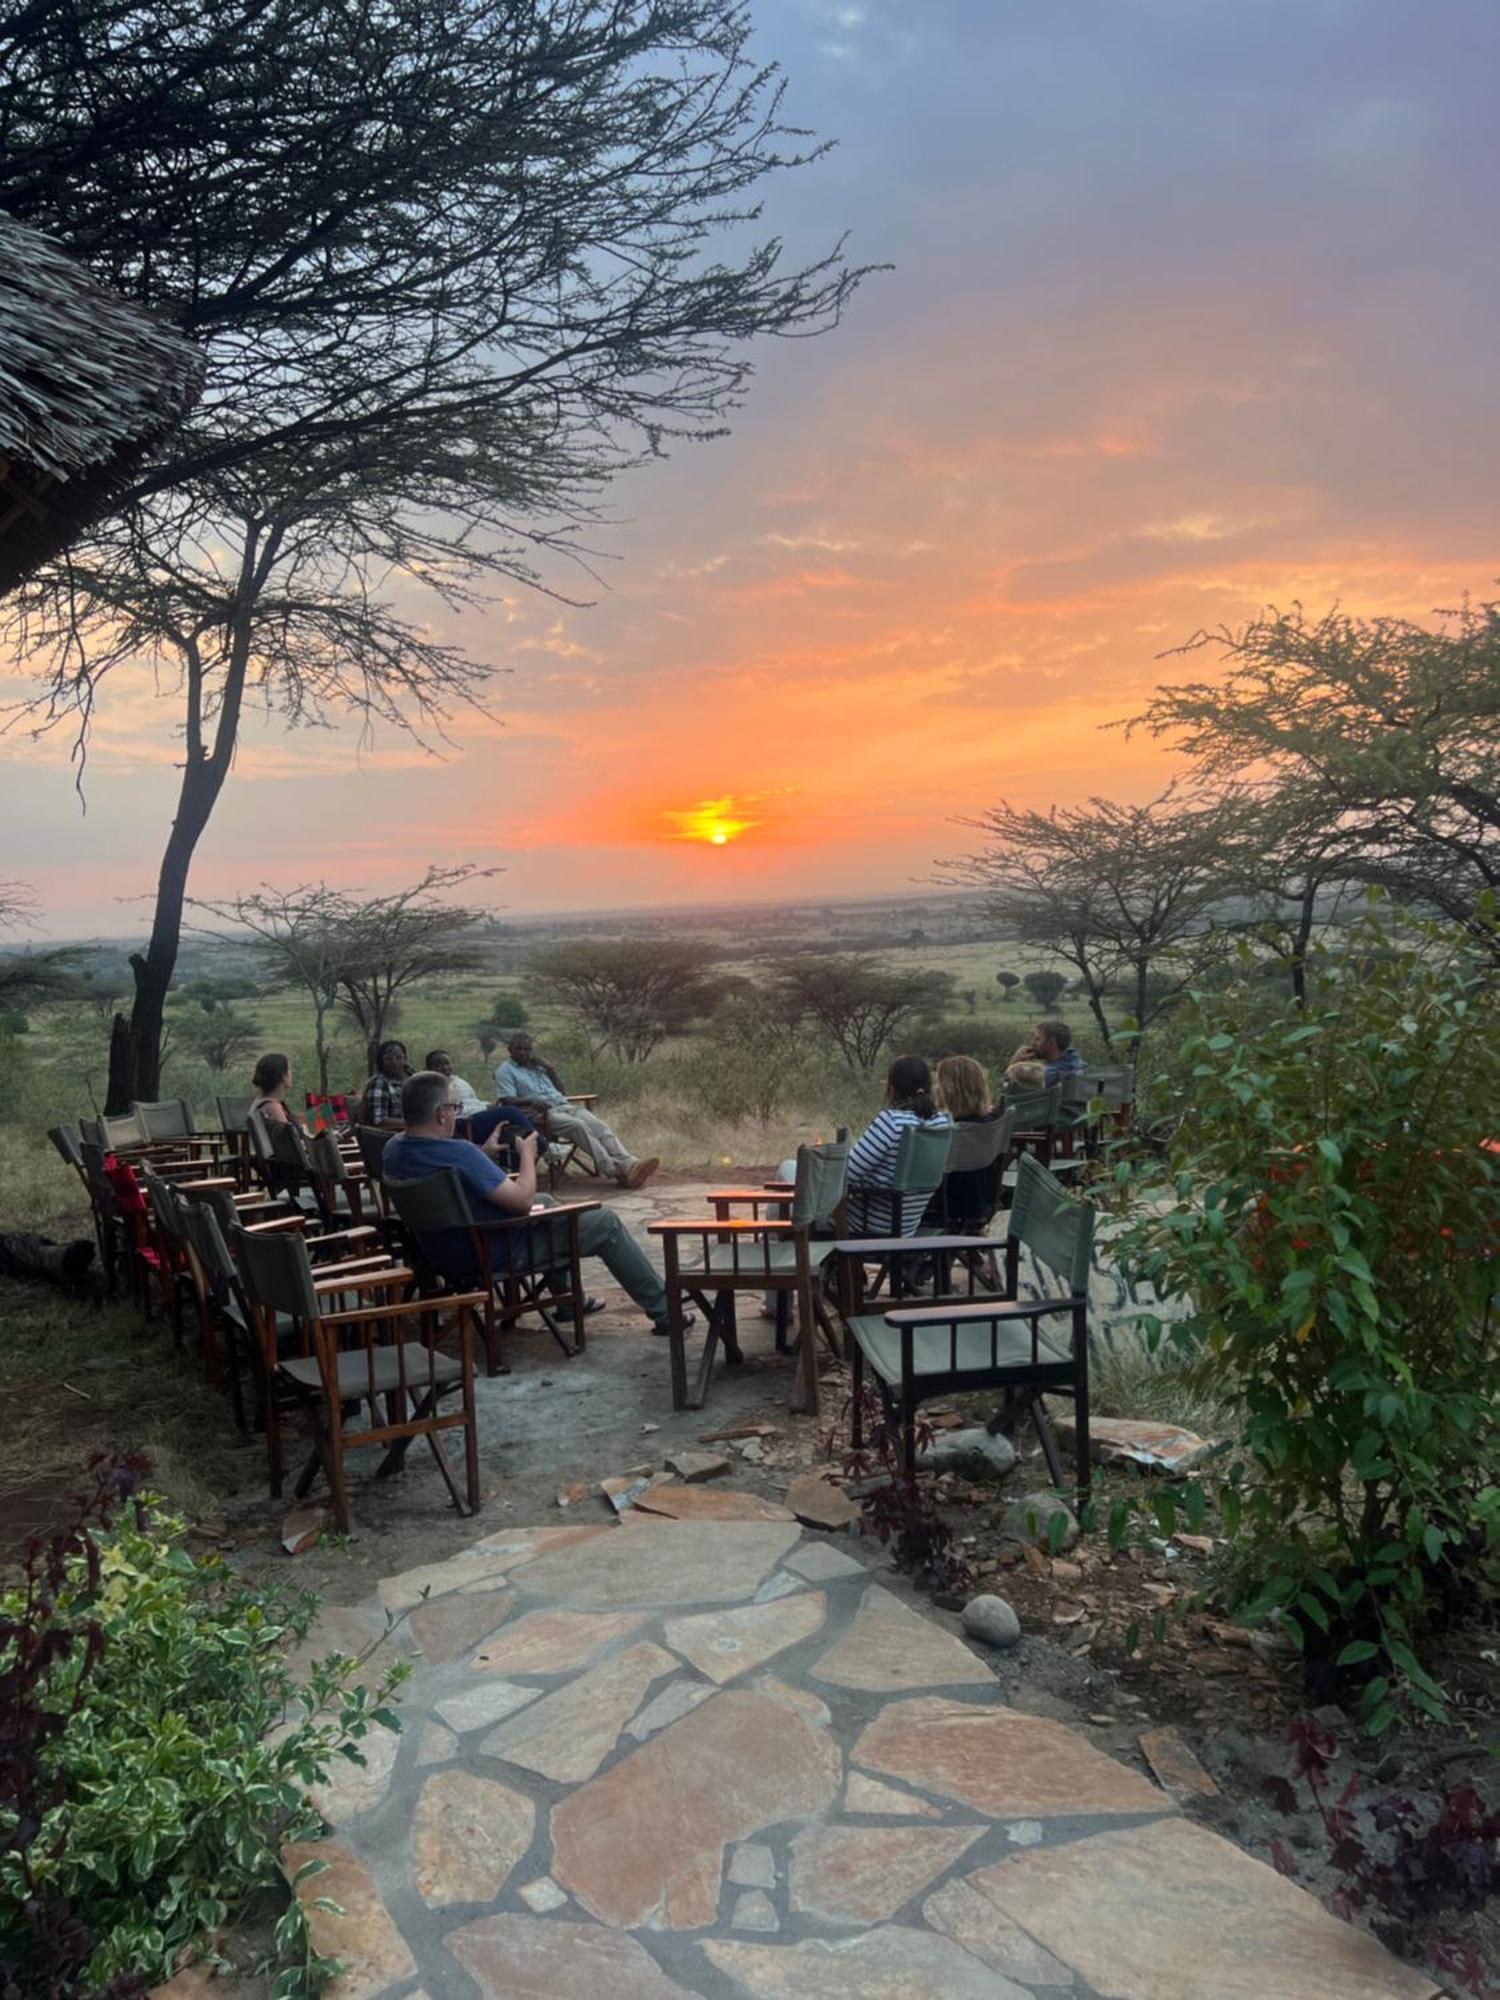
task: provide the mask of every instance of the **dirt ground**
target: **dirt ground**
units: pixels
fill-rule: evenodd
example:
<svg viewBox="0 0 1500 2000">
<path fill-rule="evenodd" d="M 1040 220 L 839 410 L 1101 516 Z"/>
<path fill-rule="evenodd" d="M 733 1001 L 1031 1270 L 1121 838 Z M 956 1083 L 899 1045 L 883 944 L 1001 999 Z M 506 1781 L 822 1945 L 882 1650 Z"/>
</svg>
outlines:
<svg viewBox="0 0 1500 2000">
<path fill-rule="evenodd" d="M 483 1504 L 476 1520 L 456 1515 L 426 1451 L 414 1451 L 404 1472 L 383 1482 L 355 1463 L 355 1535 L 322 1534 L 302 1554 L 287 1555 L 281 1533 L 295 1499 L 267 1495 L 262 1441 L 235 1431 L 225 1399 L 203 1385 L 161 1321 L 143 1333 L 131 1313 L 0 1281 L 0 1561 L 60 1514 L 90 1449 L 146 1449 L 201 1545 L 222 1549 L 247 1576 L 315 1592 L 332 1605 L 363 1600 L 382 1576 L 440 1559 L 501 1528 L 605 1516 L 599 1481 L 641 1468 L 660 1475 L 673 1451 L 714 1449 L 730 1461 L 724 1483 L 779 1501 L 797 1473 L 838 1460 L 848 1387 L 842 1368 L 827 1365 L 820 1419 L 790 1414 L 791 1363 L 774 1353 L 770 1327 L 742 1308 L 743 1367 L 719 1371 L 704 1411 L 671 1412 L 666 1345 L 594 1265 L 585 1275 L 608 1309 L 589 1319 L 587 1353 L 567 1359 L 543 1330 L 511 1339 L 511 1375 L 478 1381 Z M 1172 1731 L 1208 1773 L 1207 1795 L 1183 1794 L 1183 1809 L 1263 1858 L 1284 1841 L 1303 1884 L 1325 1895 L 1333 1888 L 1324 1834 L 1310 1806 L 1287 1818 L 1269 1800 L 1265 1781 L 1288 1773 L 1287 1725 L 1307 1708 L 1298 1659 L 1269 1632 L 1245 1632 L 1196 1604 L 1210 1590 L 1215 1547 L 1179 1537 L 1109 1554 L 1097 1536 L 1057 1559 L 1000 1539 L 1003 1501 L 1047 1483 L 1034 1438 L 1021 1434 L 1021 1463 L 1001 1486 L 938 1481 L 935 1496 L 976 1589 L 1002 1594 L 1020 1616 L 1022 1643 L 992 1657 L 1003 1701 L 1069 1723 L 1112 1754 L 1140 1765 L 1142 1732 Z M 1358 1771 L 1365 1797 L 1398 1792 L 1435 1802 L 1445 1786 L 1470 1779 L 1492 1794 L 1500 1639 L 1492 1613 L 1461 1633 L 1446 1675 L 1458 1696 L 1450 1725 L 1404 1729 L 1373 1746 L 1337 1710 L 1322 1716 L 1341 1742 L 1339 1781 Z M 1491 1964 L 1500 1963 L 1500 1922 L 1493 1912 L 1449 1929 Z M 655 1213 L 681 1213 L 700 1180 L 664 1175 L 651 1189 Z M 1109 1469 L 1103 1476 L 1107 1500 L 1153 1475 Z M 876 1542 L 856 1534 L 846 1545 L 873 1562 L 885 1560 Z M 761 1435 L 715 1440 L 713 1434 L 754 1426 Z M 584 1489 L 564 1511 L 557 1502 L 566 1488 Z M 1143 1644 L 1126 1648 L 1132 1624 Z"/>
</svg>

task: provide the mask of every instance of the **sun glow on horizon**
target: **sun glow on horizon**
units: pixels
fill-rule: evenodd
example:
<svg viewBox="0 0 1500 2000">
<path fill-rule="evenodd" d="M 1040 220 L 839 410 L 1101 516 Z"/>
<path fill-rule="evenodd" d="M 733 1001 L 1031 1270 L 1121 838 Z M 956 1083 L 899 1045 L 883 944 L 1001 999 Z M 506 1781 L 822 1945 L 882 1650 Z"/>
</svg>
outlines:
<svg viewBox="0 0 1500 2000">
<path fill-rule="evenodd" d="M 760 822 L 748 817 L 732 796 L 702 801 L 691 808 L 668 810 L 662 816 L 672 830 L 672 838 L 704 843 L 719 847 L 730 845 Z"/>
</svg>

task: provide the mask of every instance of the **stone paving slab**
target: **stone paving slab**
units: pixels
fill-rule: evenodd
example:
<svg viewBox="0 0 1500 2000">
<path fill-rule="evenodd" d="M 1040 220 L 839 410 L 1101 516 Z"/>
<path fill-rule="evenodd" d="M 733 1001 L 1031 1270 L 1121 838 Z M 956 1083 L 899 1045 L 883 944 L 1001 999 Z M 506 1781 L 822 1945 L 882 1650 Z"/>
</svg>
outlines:
<svg viewBox="0 0 1500 2000">
<path fill-rule="evenodd" d="M 328 2000 L 1029 2000 L 1434 2000 L 1434 1987 L 1251 1857 L 1186 1819 L 1155 1784 L 1057 1724 L 1002 1704 L 987 1663 L 943 1625 L 875 1581 L 860 1539 L 808 1537 L 795 1522 L 636 1517 L 601 1526 L 511 1530 L 388 1581 L 337 1628 L 362 1644 L 395 1612 L 390 1644 L 416 1656 L 399 1735 L 371 1743 L 366 1768 L 337 1772 L 317 1796 L 333 1834 L 286 1852 L 288 1878 L 313 1859 L 330 1864 L 296 1891 L 340 1906 L 309 1913 L 317 1944 L 345 1961 Z"/>
</svg>

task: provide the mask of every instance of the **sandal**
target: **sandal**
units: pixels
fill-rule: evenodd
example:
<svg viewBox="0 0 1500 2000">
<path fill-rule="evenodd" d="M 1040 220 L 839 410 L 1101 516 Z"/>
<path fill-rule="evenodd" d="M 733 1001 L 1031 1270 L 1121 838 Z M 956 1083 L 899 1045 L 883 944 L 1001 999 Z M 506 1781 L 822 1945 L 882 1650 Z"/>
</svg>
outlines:
<svg viewBox="0 0 1500 2000">
<path fill-rule="evenodd" d="M 561 1321 L 568 1322 L 574 1318 L 574 1308 L 571 1300 L 567 1300 L 553 1306 L 552 1310 L 555 1317 Z M 583 1310 L 585 1315 L 597 1314 L 605 1309 L 605 1302 L 598 1297 L 588 1296 L 584 1299 Z"/>
</svg>

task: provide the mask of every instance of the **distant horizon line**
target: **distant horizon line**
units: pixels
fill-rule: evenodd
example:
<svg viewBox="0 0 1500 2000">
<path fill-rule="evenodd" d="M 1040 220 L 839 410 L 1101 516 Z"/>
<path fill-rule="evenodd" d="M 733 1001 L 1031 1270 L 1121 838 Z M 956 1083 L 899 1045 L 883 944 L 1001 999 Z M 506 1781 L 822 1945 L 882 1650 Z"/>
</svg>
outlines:
<svg viewBox="0 0 1500 2000">
<path fill-rule="evenodd" d="M 612 917 L 627 918 L 710 915 L 751 910 L 778 910 L 792 913 L 814 909 L 859 910 L 882 907 L 960 903 L 984 898 L 983 889 L 935 888 L 929 892 L 871 894 L 860 896 L 828 896 L 813 894 L 793 898 L 771 897 L 702 902 L 631 905 L 607 905 L 542 912 L 510 912 L 504 908 L 487 913 L 490 919 L 520 928 L 560 921 L 586 921 Z M 134 945 L 145 933 L 114 933 L 100 930 L 84 935 L 35 935 L 31 942 L 53 947 Z M 0 945 L 0 953 L 24 952 L 29 946 L 26 938 Z M 184 942 L 206 939 L 215 934 L 184 927 Z"/>
</svg>

